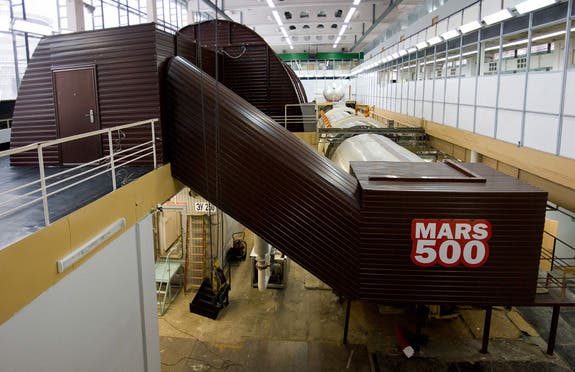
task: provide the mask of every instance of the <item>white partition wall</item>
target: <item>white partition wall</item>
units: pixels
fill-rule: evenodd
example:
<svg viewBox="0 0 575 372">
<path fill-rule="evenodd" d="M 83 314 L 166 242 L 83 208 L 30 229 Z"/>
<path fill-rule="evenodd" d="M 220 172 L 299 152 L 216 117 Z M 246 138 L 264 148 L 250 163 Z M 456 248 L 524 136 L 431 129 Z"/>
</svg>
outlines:
<svg viewBox="0 0 575 372">
<path fill-rule="evenodd" d="M 64 278 L 0 326 L 0 370 L 5 371 L 160 371 L 159 339 L 154 280 L 154 253 L 151 216 L 149 216 L 125 232 Z"/>
<path fill-rule="evenodd" d="M 502 26 L 499 22 L 489 28 L 484 24 L 482 28 L 444 39 L 437 43 L 431 43 L 432 38 L 459 27 L 458 23 L 469 23 L 501 9 L 502 1 L 483 0 L 443 19 L 437 25 L 424 28 L 411 35 L 405 35 L 406 41 L 385 49 L 364 63 L 366 67 L 358 66 L 352 74 L 357 82 L 356 95 L 359 101 L 373 102 L 372 97 L 377 97 L 377 106 L 387 110 L 420 118 L 515 144 L 575 159 L 575 66 L 575 6 L 572 1 L 559 2 L 549 7 L 540 9 L 521 17 L 517 15 Z M 376 72 L 385 77 L 376 84 L 369 83 Z M 518 1 L 506 0 L 504 7 L 514 7 Z M 414 48 L 416 42 L 423 46 Z"/>
</svg>

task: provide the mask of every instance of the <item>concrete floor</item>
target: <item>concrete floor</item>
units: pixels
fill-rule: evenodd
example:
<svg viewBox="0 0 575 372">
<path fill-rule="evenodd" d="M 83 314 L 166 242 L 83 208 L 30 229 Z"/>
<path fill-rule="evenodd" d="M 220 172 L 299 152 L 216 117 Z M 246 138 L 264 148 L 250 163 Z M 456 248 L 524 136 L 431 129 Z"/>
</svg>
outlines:
<svg viewBox="0 0 575 372">
<path fill-rule="evenodd" d="M 181 293 L 164 316 L 159 318 L 162 371 L 252 371 L 256 370 L 283 371 L 470 371 L 498 370 L 509 371 L 570 371 L 570 366 L 558 356 L 545 355 L 546 343 L 515 309 L 494 308 L 488 355 L 479 353 L 484 315 L 482 310 L 462 309 L 454 319 L 436 319 L 428 321 L 423 331 L 428 341 L 412 359 L 407 360 L 400 351 L 394 335 L 394 324 L 404 325 L 412 331 L 409 312 L 362 302 L 352 302 L 350 326 L 347 346 L 342 345 L 345 305 L 339 303 L 336 294 L 299 266 L 291 261 L 287 289 L 272 289 L 260 292 L 250 286 L 250 261 L 238 263 L 232 270 L 232 288 L 229 306 L 222 310 L 216 321 L 189 313 L 188 306 L 195 292 Z"/>
</svg>

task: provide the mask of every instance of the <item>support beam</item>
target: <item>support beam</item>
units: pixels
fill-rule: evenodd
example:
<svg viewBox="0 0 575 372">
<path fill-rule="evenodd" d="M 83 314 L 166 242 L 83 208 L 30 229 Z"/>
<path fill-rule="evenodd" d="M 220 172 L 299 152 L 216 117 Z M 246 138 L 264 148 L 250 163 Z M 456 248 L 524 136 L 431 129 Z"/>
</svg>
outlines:
<svg viewBox="0 0 575 372">
<path fill-rule="evenodd" d="M 384 11 L 373 23 L 369 28 L 357 41 L 350 50 L 352 53 L 365 38 L 367 36 L 374 30 L 376 26 L 384 20 L 397 6 L 401 4 L 403 0 L 391 0 L 391 1 L 389 5 Z"/>
<path fill-rule="evenodd" d="M 84 5 L 82 0 L 68 0 L 66 6 L 67 4 L 68 29 L 74 32 L 85 31 L 84 13 L 83 9 Z"/>
<path fill-rule="evenodd" d="M 560 306 L 556 304 L 553 308 L 551 323 L 548 343 L 547 354 L 549 355 L 553 355 L 556 339 L 558 323 L 560 311 Z"/>
<path fill-rule="evenodd" d="M 155 0 L 147 0 L 146 4 L 147 8 L 147 21 L 150 22 L 157 22 L 157 5 Z"/>
<path fill-rule="evenodd" d="M 492 314 L 492 306 L 488 306 L 486 309 L 485 316 L 483 331 L 482 343 L 482 347 L 480 351 L 480 353 L 486 354 L 488 351 L 488 346 L 490 330 Z"/>
<path fill-rule="evenodd" d="M 349 325 L 351 306 L 351 300 L 349 299 L 347 300 L 346 313 L 344 328 L 343 343 L 345 345 L 347 345 L 348 335 Z"/>
</svg>

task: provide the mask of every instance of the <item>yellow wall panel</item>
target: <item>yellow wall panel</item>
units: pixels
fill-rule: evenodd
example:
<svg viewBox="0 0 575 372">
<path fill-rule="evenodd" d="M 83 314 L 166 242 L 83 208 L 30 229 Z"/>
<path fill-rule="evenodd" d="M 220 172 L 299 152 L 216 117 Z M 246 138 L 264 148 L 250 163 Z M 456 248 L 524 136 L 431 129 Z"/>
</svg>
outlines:
<svg viewBox="0 0 575 372">
<path fill-rule="evenodd" d="M 20 309 L 25 306 L 68 274 L 73 271 L 107 244 L 148 214 L 154 207 L 176 193 L 184 186 L 172 177 L 169 163 L 72 213 L 0 251 L 0 298 L 2 299 L 0 309 L 0 325 L 7 320 Z M 57 261 L 82 245 L 121 217 L 126 218 L 127 226 L 63 273 L 57 273 Z"/>
</svg>

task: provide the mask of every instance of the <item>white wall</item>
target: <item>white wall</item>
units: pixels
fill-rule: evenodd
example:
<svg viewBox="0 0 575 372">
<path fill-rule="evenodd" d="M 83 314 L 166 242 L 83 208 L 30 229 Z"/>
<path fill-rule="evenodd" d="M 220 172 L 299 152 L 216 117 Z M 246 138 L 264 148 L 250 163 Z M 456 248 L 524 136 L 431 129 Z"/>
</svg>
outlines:
<svg viewBox="0 0 575 372">
<path fill-rule="evenodd" d="M 494 75 L 485 75 L 477 77 L 439 78 L 415 82 L 399 81 L 395 83 L 379 80 L 376 72 L 361 74 L 355 78 L 355 95 L 358 102 L 377 106 L 384 109 L 417 117 L 455 127 L 508 142 L 569 158 L 575 159 L 575 147 L 572 142 L 575 137 L 575 105 L 569 104 L 575 101 L 575 68 L 567 71 L 567 79 L 563 120 L 560 126 L 559 113 L 563 71 L 535 72 L 529 73 L 525 90 L 526 73 Z"/>
<path fill-rule="evenodd" d="M 10 142 L 10 138 L 11 130 L 10 128 L 6 129 L 0 129 L 0 144 L 4 143 L 8 143 Z"/>
<path fill-rule="evenodd" d="M 575 248 L 575 220 L 564 214 L 559 212 L 553 211 L 547 211 L 546 216 L 551 219 L 556 220 L 559 222 L 557 237 L 566 243 Z M 574 253 L 571 249 L 560 242 L 556 242 L 556 257 L 565 258 L 571 259 L 570 264 L 574 264 L 573 257 L 574 259 Z"/>
<path fill-rule="evenodd" d="M 8 372 L 21 371 L 160 371 L 159 341 L 155 292 L 152 226 L 151 216 L 148 216 L 97 253 L 93 257 L 22 309 L 0 327 L 0 370 Z"/>
</svg>

